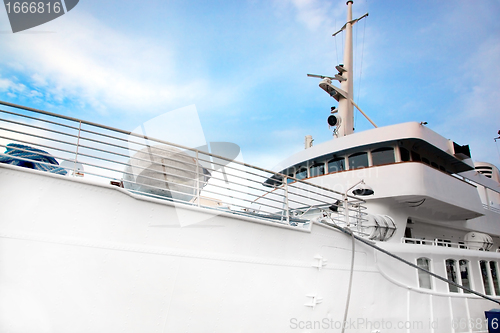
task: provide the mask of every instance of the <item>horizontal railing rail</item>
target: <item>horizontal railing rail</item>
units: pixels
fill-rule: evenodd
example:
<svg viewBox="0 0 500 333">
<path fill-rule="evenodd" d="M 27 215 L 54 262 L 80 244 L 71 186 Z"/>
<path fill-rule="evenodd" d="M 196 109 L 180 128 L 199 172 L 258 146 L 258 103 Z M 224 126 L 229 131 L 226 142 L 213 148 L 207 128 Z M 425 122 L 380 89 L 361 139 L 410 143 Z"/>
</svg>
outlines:
<svg viewBox="0 0 500 333">
<path fill-rule="evenodd" d="M 464 243 L 458 243 L 444 240 L 434 239 L 435 240 L 430 239 L 416 238 L 402 237 L 401 241 L 402 243 L 411 244 L 427 245 L 434 246 L 449 247 L 454 248 L 465 249 L 469 249 L 469 247 Z"/>
<path fill-rule="evenodd" d="M 13 161 L 26 167 L 39 168 L 48 172 L 59 167 L 67 171 L 62 177 L 82 177 L 103 183 L 122 187 L 133 193 L 193 206 L 203 207 L 288 225 L 306 226 L 311 216 L 321 210 L 331 211 L 333 207 L 337 207 L 334 216 L 340 221 L 359 221 L 365 214 L 363 200 L 325 187 L 204 151 L 135 133 L 66 116 L 0 101 L 4 107 L 0 109 L 0 159 Z M 34 161 L 33 149 L 40 149 L 36 153 L 41 159 Z M 57 165 L 49 162 L 51 158 L 57 161 Z M 346 199 L 348 203 L 347 211 L 343 205 Z M 7 155 L 6 148 L 13 150 Z"/>
</svg>

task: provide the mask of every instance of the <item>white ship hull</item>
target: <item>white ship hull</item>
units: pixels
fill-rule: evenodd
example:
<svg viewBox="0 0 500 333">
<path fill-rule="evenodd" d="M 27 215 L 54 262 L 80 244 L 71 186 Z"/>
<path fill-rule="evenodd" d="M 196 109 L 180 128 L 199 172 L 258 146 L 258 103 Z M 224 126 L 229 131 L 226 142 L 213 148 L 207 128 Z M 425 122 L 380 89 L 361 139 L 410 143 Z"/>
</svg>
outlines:
<svg viewBox="0 0 500 333">
<path fill-rule="evenodd" d="M 315 223 L 309 231 L 269 223 L 250 218 L 218 213 L 203 208 L 189 207 L 183 210 L 169 202 L 133 195 L 120 188 L 0 164 L 0 196 L 2 200 L 0 217 L 0 332 L 278 332 L 338 330 L 343 320 L 350 274 L 352 238 L 324 224 Z M 449 294 L 446 283 L 438 281 L 433 291 L 418 289 L 416 270 L 357 241 L 355 245 L 355 259 L 352 290 L 346 326 L 348 332 L 386 331 L 390 328 L 408 332 L 452 332 L 452 325 L 459 332 L 467 332 L 456 325 L 474 323 L 474 331 L 485 331 L 484 311 L 492 308 L 493 303 L 470 294 Z M 393 243 L 379 244 L 411 261 L 424 254 L 436 261 L 458 256 L 471 261 L 472 266 L 485 257 L 498 258 L 498 254 L 468 250 Z M 193 215 L 200 223 L 181 227 L 177 214 Z M 480 281 L 479 270 L 474 270 L 473 280 Z"/>
</svg>

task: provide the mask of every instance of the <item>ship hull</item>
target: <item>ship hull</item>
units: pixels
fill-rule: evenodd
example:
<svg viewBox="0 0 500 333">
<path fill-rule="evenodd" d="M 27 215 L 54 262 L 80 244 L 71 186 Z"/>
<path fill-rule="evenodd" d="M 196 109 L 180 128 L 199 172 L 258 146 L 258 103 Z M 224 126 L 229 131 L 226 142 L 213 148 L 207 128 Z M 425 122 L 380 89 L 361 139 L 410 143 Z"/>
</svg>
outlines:
<svg viewBox="0 0 500 333">
<path fill-rule="evenodd" d="M 418 289 L 417 271 L 362 243 L 355 242 L 351 295 L 347 292 L 351 277 L 352 238 L 324 224 L 314 223 L 310 229 L 295 228 L 214 210 L 177 205 L 170 202 L 132 194 L 120 188 L 1 164 L 0 178 L 0 332 L 254 332 L 337 331 L 342 326 L 348 297 L 350 298 L 345 325 L 348 332 L 386 331 L 390 329 L 411 332 L 465 332 L 472 322 L 473 331 L 485 331 L 484 312 L 496 304 L 473 295 L 445 293 L 446 283 L 431 290 Z M 475 264 L 487 253 L 476 251 L 416 246 L 396 243 L 382 245 L 412 262 L 422 255 L 437 260 L 458 255 Z M 474 278 L 479 282 L 479 272 Z"/>
</svg>

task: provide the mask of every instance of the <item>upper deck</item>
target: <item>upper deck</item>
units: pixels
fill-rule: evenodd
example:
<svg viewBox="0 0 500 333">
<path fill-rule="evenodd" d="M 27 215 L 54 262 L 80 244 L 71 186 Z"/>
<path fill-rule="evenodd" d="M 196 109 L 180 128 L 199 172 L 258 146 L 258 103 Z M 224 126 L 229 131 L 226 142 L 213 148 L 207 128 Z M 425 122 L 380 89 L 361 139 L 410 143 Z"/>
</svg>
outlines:
<svg viewBox="0 0 500 333">
<path fill-rule="evenodd" d="M 383 127 L 356 133 L 325 142 L 299 152 L 293 155 L 278 165 L 274 170 L 289 174 L 293 172 L 300 173 L 300 168 L 309 167 L 322 160 L 332 160 L 339 157 L 352 156 L 352 163 L 349 159 L 343 164 L 336 163 L 336 172 L 368 166 L 370 156 L 361 156 L 357 153 L 369 151 L 377 151 L 380 158 L 374 161 L 375 165 L 390 163 L 398 160 L 403 161 L 421 161 L 449 173 L 458 173 L 475 169 L 466 146 L 460 146 L 450 140 L 444 138 L 428 128 L 416 122 L 410 122 L 401 124 Z M 382 153 L 386 147 L 393 149 L 397 147 L 403 148 L 399 154 L 393 154 L 393 158 Z M 300 174 L 298 178 L 307 178 L 318 175 L 316 172 L 305 175 Z M 371 159 L 373 160 L 373 153 Z"/>
</svg>

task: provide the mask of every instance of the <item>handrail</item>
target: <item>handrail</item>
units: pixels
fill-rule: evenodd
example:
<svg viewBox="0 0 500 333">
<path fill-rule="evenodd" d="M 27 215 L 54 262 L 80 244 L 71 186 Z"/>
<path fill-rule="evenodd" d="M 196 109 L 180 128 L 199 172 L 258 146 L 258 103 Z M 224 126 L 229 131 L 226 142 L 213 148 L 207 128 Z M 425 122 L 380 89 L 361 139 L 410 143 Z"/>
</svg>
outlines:
<svg viewBox="0 0 500 333">
<path fill-rule="evenodd" d="M 108 184 L 119 184 L 129 191 L 179 203 L 221 210 L 284 224 L 304 226 L 318 210 L 326 210 L 338 200 L 343 201 L 344 194 L 319 185 L 221 156 L 158 139 L 71 117 L 0 101 L 8 110 L 0 110 L 0 148 L 15 143 L 43 150 L 47 156 L 55 158 L 58 162 L 67 161 L 68 165 L 59 166 L 67 170 L 70 177 L 82 176 Z M 362 200 L 348 194 L 348 211 L 337 212 L 338 216 L 346 213 L 352 221 L 361 219 L 365 214 Z M 19 161 L 32 162 L 30 157 L 14 157 Z M 20 147 L 15 150 L 20 153 L 30 153 L 29 149 Z M 76 170 L 77 163 L 82 165 L 84 170 Z M 37 160 L 38 165 L 52 165 Z M 265 181 L 272 178 L 276 180 L 270 184 Z M 133 138 L 146 139 L 147 143 L 141 141 Z M 10 156 L 5 154 L 0 151 L 0 156 Z"/>
<path fill-rule="evenodd" d="M 92 122 L 72 117 L 62 115 L 42 110 L 32 108 L 11 103 L 3 101 L 0 101 L 0 105 L 4 105 L 10 107 L 38 113 L 45 115 L 59 118 L 99 128 L 116 132 L 123 134 L 140 138 L 159 143 L 194 152 L 194 153 L 198 152 L 218 159 L 229 160 L 225 157 L 203 151 L 163 140 L 139 134 Z M 278 172 L 275 172 L 245 163 L 234 160 L 231 160 L 231 162 L 259 170 L 265 172 L 271 173 L 277 176 L 287 177 L 295 181 L 302 181 L 297 178 L 285 175 Z M 329 191 L 340 195 L 344 195 L 343 193 L 314 184 L 308 183 L 309 185 Z M 351 199 L 364 202 L 365 201 L 348 194 L 346 195 Z M 118 137 L 106 136 L 110 138 L 119 139 Z M 95 132 L 93 133 L 96 134 L 105 136 L 106 135 Z M 61 126 L 66 126 L 63 124 L 57 124 Z M 1 113 L 5 110 L 0 110 Z M 134 142 L 136 144 L 140 143 Z"/>
<path fill-rule="evenodd" d="M 435 240 L 427 239 L 414 238 L 406 237 L 402 237 L 401 239 L 401 243 L 411 244 L 424 245 L 438 246 L 443 247 L 447 247 L 463 249 L 470 249 L 465 243 L 461 243 L 449 242 L 444 240 L 434 239 Z"/>
</svg>

